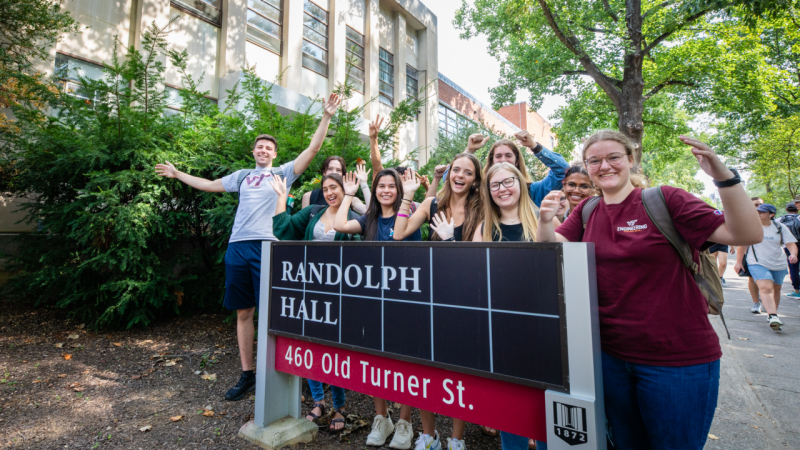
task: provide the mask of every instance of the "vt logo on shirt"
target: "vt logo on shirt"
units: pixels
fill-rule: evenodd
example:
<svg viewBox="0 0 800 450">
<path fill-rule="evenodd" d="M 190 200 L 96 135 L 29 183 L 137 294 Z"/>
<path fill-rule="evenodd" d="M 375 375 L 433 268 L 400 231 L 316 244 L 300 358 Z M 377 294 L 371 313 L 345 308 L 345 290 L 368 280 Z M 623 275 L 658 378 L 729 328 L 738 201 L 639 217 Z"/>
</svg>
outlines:
<svg viewBox="0 0 800 450">
<path fill-rule="evenodd" d="M 626 232 L 638 232 L 647 229 L 647 225 L 646 224 L 642 225 L 635 225 L 638 220 L 639 219 L 631 221 L 627 221 L 627 227 L 619 227 L 618 226 L 617 231 Z"/>
<path fill-rule="evenodd" d="M 261 186 L 262 182 L 265 178 L 269 178 L 273 176 L 270 172 L 265 174 L 250 176 L 245 177 L 246 187 L 251 188 L 258 188 Z"/>
</svg>

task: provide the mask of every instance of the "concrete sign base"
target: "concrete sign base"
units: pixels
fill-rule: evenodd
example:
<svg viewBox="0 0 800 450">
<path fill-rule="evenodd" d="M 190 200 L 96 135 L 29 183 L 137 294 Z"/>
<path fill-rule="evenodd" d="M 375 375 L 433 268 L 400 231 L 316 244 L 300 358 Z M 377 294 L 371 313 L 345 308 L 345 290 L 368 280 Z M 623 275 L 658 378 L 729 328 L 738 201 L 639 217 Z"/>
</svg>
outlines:
<svg viewBox="0 0 800 450">
<path fill-rule="evenodd" d="M 272 423 L 266 427 L 260 427 L 256 425 L 254 421 L 249 421 L 240 428 L 239 432 L 239 436 L 260 447 L 269 450 L 278 450 L 287 446 L 294 445 L 300 443 L 309 443 L 317 441 L 318 430 L 318 426 L 314 423 L 304 418 L 286 417 Z"/>
</svg>

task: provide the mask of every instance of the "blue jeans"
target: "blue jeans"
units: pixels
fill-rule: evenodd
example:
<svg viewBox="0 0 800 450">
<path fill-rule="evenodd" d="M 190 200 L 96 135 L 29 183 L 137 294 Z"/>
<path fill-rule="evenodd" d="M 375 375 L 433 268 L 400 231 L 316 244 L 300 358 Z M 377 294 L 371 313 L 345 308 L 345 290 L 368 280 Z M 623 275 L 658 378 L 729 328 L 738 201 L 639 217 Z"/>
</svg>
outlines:
<svg viewBox="0 0 800 450">
<path fill-rule="evenodd" d="M 524 437 L 501 431 L 500 433 L 502 450 L 527 450 L 529 438 Z M 547 442 L 536 441 L 536 450 L 547 450 Z"/>
<path fill-rule="evenodd" d="M 681 367 L 668 367 L 629 363 L 602 352 L 602 361 L 605 407 L 609 438 L 617 450 L 660 450 L 665 449 L 702 450 L 705 444 L 717 404 L 720 372 L 720 361 Z"/>
<path fill-rule="evenodd" d="M 786 253 L 787 257 L 787 262 L 792 285 L 795 290 L 800 290 L 800 262 L 793 264 L 788 261 L 788 257 L 790 253 L 788 249 L 784 248 L 784 252 Z"/>
<path fill-rule="evenodd" d="M 324 394 L 323 383 L 314 380 L 308 379 L 308 384 L 315 402 L 319 402 L 324 400 Z M 345 391 L 342 387 L 330 386 L 333 399 L 333 404 L 334 408 L 340 408 L 344 406 L 345 402 Z"/>
</svg>

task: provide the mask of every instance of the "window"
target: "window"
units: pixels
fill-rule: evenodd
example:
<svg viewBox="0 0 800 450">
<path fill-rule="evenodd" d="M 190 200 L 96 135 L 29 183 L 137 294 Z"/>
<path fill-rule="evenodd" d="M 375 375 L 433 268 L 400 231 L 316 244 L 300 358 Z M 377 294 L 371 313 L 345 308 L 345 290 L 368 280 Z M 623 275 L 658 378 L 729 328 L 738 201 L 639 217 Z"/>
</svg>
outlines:
<svg viewBox="0 0 800 450">
<path fill-rule="evenodd" d="M 180 93 L 180 89 L 167 85 L 165 88 L 166 97 L 165 102 L 166 109 L 164 110 L 164 114 L 169 116 L 183 113 L 183 99 Z M 216 99 L 205 97 L 206 100 L 210 103 L 216 105 L 218 101 Z"/>
<path fill-rule="evenodd" d="M 389 106 L 393 106 L 394 92 L 393 93 L 394 83 L 394 59 L 393 55 L 381 47 L 379 50 L 379 94 L 380 92 L 379 101 Z"/>
<path fill-rule="evenodd" d="M 199 17 L 217 26 L 220 26 L 221 20 L 221 8 L 222 0 L 171 0 L 171 4 L 179 9 L 186 11 L 191 14 Z"/>
<path fill-rule="evenodd" d="M 551 145 L 550 149 L 555 149 L 556 144 L 555 140 L 553 136 L 550 136 L 550 141 Z"/>
<path fill-rule="evenodd" d="M 247 0 L 247 39 L 251 42 L 281 55 L 282 17 L 281 0 Z"/>
<path fill-rule="evenodd" d="M 414 68 L 408 65 L 406 67 L 406 79 L 407 97 L 412 100 L 416 100 L 418 93 L 418 71 Z"/>
<path fill-rule="evenodd" d="M 468 126 L 469 122 L 465 117 L 460 115 L 453 110 L 444 106 L 445 105 L 439 104 L 439 130 L 451 137 L 457 133 L 459 129 Z"/>
<path fill-rule="evenodd" d="M 103 66 L 57 52 L 55 59 L 55 75 L 61 79 L 61 89 L 65 92 L 76 97 L 87 100 L 92 100 L 94 96 L 82 89 L 83 87 L 78 77 L 94 80 L 100 80 L 106 78 L 107 74 L 103 71 Z"/>
<path fill-rule="evenodd" d="M 352 84 L 355 90 L 361 93 L 365 93 L 364 84 L 365 75 L 364 50 L 364 36 L 348 26 L 346 29 L 346 40 L 348 64 L 352 62 L 349 72 L 349 80 Z"/>
<path fill-rule="evenodd" d="M 304 22 L 302 52 L 303 50 L 302 62 L 302 66 L 327 77 L 328 73 L 328 12 L 312 2 L 308 0 L 304 0 Z"/>
</svg>

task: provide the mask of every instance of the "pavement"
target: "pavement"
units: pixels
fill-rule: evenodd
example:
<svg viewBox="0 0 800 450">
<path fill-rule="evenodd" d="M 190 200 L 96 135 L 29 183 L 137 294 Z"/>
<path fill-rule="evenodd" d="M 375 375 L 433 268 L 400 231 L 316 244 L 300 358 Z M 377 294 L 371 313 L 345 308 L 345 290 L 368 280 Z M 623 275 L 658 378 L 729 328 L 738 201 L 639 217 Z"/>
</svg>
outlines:
<svg viewBox="0 0 800 450">
<path fill-rule="evenodd" d="M 775 332 L 767 325 L 767 313 L 751 314 L 752 301 L 747 286 L 747 279 L 738 277 L 733 271 L 734 255 L 730 255 L 725 277 L 728 287 L 724 289 L 725 302 L 723 311 L 731 336 L 728 341 L 719 316 L 708 316 L 719 335 L 723 353 L 718 406 L 705 449 L 789 449 L 800 450 L 800 354 L 800 301 L 782 295 L 793 291 L 788 274 L 784 282 L 778 313 L 784 324 L 782 332 Z"/>
</svg>

